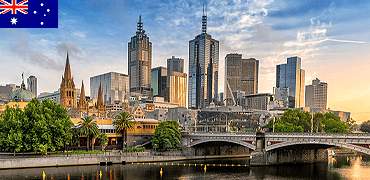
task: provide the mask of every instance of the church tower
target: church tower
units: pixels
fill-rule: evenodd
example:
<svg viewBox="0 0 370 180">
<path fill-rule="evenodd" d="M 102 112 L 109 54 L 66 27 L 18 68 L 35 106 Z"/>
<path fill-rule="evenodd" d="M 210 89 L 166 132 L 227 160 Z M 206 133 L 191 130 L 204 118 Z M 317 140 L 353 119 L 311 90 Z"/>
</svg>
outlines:
<svg viewBox="0 0 370 180">
<path fill-rule="evenodd" d="M 106 115 L 106 107 L 103 101 L 102 91 L 101 86 L 101 85 L 100 83 L 98 94 L 98 99 L 96 105 L 96 107 L 95 107 L 98 111 L 98 112 L 99 115 L 98 115 L 101 119 L 101 117 L 105 117 Z"/>
<path fill-rule="evenodd" d="M 64 76 L 62 76 L 62 81 L 60 87 L 60 105 L 68 109 L 75 108 L 76 108 L 76 100 L 75 85 L 73 80 L 71 76 L 71 72 L 68 53 L 67 51 L 67 56 L 65 69 Z"/>
<path fill-rule="evenodd" d="M 85 115 L 88 111 L 88 104 L 86 100 L 84 86 L 83 82 L 82 80 L 82 85 L 81 90 L 80 99 L 78 103 L 77 104 L 77 111 L 79 115 L 80 113 L 81 117 L 84 117 L 82 116 L 84 113 L 82 112 L 86 112 L 85 113 Z"/>
</svg>

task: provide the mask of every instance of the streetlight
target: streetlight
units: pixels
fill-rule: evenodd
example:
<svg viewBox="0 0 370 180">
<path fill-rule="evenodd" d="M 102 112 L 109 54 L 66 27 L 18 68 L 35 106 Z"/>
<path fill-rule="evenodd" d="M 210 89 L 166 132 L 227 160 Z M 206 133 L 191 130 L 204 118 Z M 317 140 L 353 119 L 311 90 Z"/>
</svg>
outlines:
<svg viewBox="0 0 370 180">
<path fill-rule="evenodd" d="M 275 124 L 274 126 L 275 123 L 276 115 L 274 115 L 273 124 L 273 132 L 274 134 L 274 130 Z"/>
<path fill-rule="evenodd" d="M 157 144 L 154 144 L 155 154 L 156 156 L 156 152 Z"/>
<path fill-rule="evenodd" d="M 136 141 L 132 141 L 134 142 L 134 146 L 136 149 Z"/>
</svg>

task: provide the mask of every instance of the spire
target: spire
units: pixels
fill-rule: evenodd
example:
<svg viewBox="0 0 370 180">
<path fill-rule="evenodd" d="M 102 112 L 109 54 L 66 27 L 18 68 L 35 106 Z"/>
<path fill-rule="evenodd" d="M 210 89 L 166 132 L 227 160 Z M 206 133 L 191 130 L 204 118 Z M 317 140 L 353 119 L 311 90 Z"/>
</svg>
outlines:
<svg viewBox="0 0 370 180">
<path fill-rule="evenodd" d="M 82 79 L 82 84 L 80 97 L 80 104 L 83 104 L 81 102 L 84 101 L 86 101 L 85 93 L 83 81 Z"/>
<path fill-rule="evenodd" d="M 98 106 L 103 105 L 103 100 L 102 93 L 101 84 L 100 84 L 98 93 L 98 97 L 97 104 Z"/>
<path fill-rule="evenodd" d="M 204 3 L 203 5 L 203 9 L 202 24 L 202 33 L 206 33 L 207 19 L 207 17 L 204 11 Z"/>
<path fill-rule="evenodd" d="M 71 79 L 71 73 L 69 59 L 68 51 L 67 51 L 66 66 L 65 67 L 64 78 Z"/>
<path fill-rule="evenodd" d="M 143 23 L 141 21 L 141 14 L 139 17 L 139 22 L 137 24 L 137 33 L 139 33 L 143 32 Z"/>
<path fill-rule="evenodd" d="M 24 78 L 24 72 L 22 72 L 22 81 L 21 88 L 24 89 L 25 89 Z"/>
</svg>

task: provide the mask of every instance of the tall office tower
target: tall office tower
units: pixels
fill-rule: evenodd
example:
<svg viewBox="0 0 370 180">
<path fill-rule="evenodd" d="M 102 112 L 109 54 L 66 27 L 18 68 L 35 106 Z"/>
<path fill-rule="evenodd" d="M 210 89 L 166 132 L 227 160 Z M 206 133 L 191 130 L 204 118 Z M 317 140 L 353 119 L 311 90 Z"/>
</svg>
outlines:
<svg viewBox="0 0 370 180">
<path fill-rule="evenodd" d="M 34 94 L 37 98 L 37 78 L 35 76 L 31 75 L 27 80 L 27 90 L 32 91 L 30 92 L 34 93 Z"/>
<path fill-rule="evenodd" d="M 281 64 L 276 66 L 276 86 L 277 88 L 284 87 L 288 87 L 289 89 L 289 108 L 295 108 L 304 107 L 304 98 L 305 76 L 305 70 L 301 69 L 301 58 L 299 57 L 289 57 L 291 58 L 287 58 L 287 64 Z"/>
<path fill-rule="evenodd" d="M 179 104 L 179 108 L 180 107 L 186 108 L 186 93 L 187 81 L 187 77 L 186 73 L 176 72 L 177 71 L 172 71 L 170 76 L 169 77 L 169 83 L 168 81 L 169 87 L 169 102 L 171 103 L 175 103 Z"/>
<path fill-rule="evenodd" d="M 306 86 L 305 101 L 305 105 L 306 107 L 315 108 L 321 108 L 326 109 L 327 107 L 327 90 L 328 84 L 324 82 L 319 82 L 321 81 L 317 78 L 314 80 L 312 80 L 312 85 L 308 85 Z"/>
<path fill-rule="evenodd" d="M 171 74 L 172 71 L 174 71 L 182 73 L 184 72 L 184 59 L 180 58 L 176 58 L 175 56 L 172 56 L 172 58 L 167 59 L 167 73 L 168 77 L 167 78 L 167 82 L 169 82 L 169 78 Z M 169 87 L 169 83 L 167 83 L 168 88 Z"/>
<path fill-rule="evenodd" d="M 151 72 L 151 86 L 153 90 L 153 97 L 164 97 L 164 98 L 165 101 L 169 101 L 167 83 L 167 68 L 160 66 L 162 67 L 157 67 L 152 69 Z"/>
<path fill-rule="evenodd" d="M 129 79 L 128 75 L 127 75 L 120 73 L 115 72 L 111 72 L 107 73 L 91 77 L 90 78 L 90 98 L 93 99 L 98 99 L 99 93 L 99 88 L 101 84 L 103 103 L 108 104 L 114 104 L 114 102 L 121 102 L 121 103 L 125 101 L 125 99 L 128 99 L 129 89 L 128 79 Z"/>
<path fill-rule="evenodd" d="M 194 39 L 189 41 L 189 77 L 188 100 L 188 108 L 195 109 L 199 108 L 203 108 L 209 106 L 211 102 L 216 102 L 218 94 L 218 80 L 219 58 L 219 41 L 212 39 L 211 35 L 207 34 L 206 31 L 207 17 L 204 13 L 204 9 L 203 7 L 202 26 L 202 33 L 194 38 Z"/>
<path fill-rule="evenodd" d="M 149 40 L 149 37 L 145 34 L 145 30 L 143 30 L 143 24 L 141 21 L 141 16 L 139 16 L 139 21 L 137 25 L 137 30 L 135 36 L 131 37 L 131 41 L 128 44 L 128 70 L 129 74 L 130 92 L 137 93 L 141 94 L 145 96 L 152 97 L 151 78 L 152 54 L 152 44 Z"/>
<path fill-rule="evenodd" d="M 62 81 L 60 87 L 60 105 L 68 109 L 75 108 L 76 108 L 76 94 L 75 85 L 73 79 L 71 75 L 71 71 L 70 66 L 68 53 L 67 52 L 66 64 L 65 69 L 64 76 L 62 76 Z"/>
<path fill-rule="evenodd" d="M 224 87 L 226 102 L 227 107 L 234 104 L 231 96 L 231 92 L 237 91 L 241 91 L 245 92 L 245 95 L 256 94 L 258 93 L 258 81 L 259 61 L 253 58 L 247 59 L 242 59 L 242 54 L 227 54 L 225 58 L 225 80 Z"/>
</svg>

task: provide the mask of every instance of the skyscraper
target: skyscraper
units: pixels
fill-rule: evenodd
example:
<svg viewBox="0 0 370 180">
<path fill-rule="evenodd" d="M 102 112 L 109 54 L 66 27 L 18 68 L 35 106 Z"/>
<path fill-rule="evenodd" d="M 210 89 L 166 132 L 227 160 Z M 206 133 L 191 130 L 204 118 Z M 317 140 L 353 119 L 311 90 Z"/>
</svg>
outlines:
<svg viewBox="0 0 370 180">
<path fill-rule="evenodd" d="M 169 82 L 169 78 L 171 74 L 172 71 L 174 71 L 182 73 L 184 72 L 184 59 L 180 58 L 176 58 L 175 56 L 172 56 L 172 58 L 167 59 L 167 82 Z M 171 84 L 167 83 L 167 87 L 169 87 L 169 85 Z"/>
<path fill-rule="evenodd" d="M 165 102 L 166 101 L 169 101 L 167 83 L 167 68 L 161 66 L 159 67 L 153 68 L 151 71 L 151 86 L 153 90 L 153 97 L 164 97 Z"/>
<path fill-rule="evenodd" d="M 304 98 L 305 76 L 305 70 L 301 69 L 301 58 L 299 57 L 289 57 L 291 58 L 287 58 L 287 64 L 281 64 L 276 66 L 276 86 L 277 88 L 284 87 L 288 87 L 289 89 L 289 108 L 295 108 L 304 107 Z"/>
<path fill-rule="evenodd" d="M 151 78 L 152 53 L 152 44 L 149 40 L 149 37 L 145 34 L 145 30 L 143 30 L 143 24 L 141 21 L 141 16 L 139 16 L 139 21 L 137 25 L 137 30 L 135 36 L 131 37 L 131 41 L 128 44 L 128 68 L 129 76 L 130 92 L 139 93 L 145 96 L 152 97 Z"/>
<path fill-rule="evenodd" d="M 227 54 L 225 58 L 225 79 L 224 88 L 226 101 L 226 105 L 233 105 L 233 102 L 230 91 L 234 92 L 235 91 L 241 91 L 245 92 L 245 95 L 256 94 L 258 93 L 258 81 L 259 61 L 253 58 L 247 59 L 242 59 L 242 54 Z"/>
<path fill-rule="evenodd" d="M 107 73 L 91 77 L 90 78 L 90 95 L 91 99 L 98 99 L 99 93 L 99 87 L 101 86 L 103 102 L 106 104 L 114 104 L 115 101 L 124 102 L 126 98 L 127 100 L 128 98 L 129 89 L 128 80 L 128 75 L 120 73 L 114 72 L 111 72 Z"/>
<path fill-rule="evenodd" d="M 211 35 L 207 34 L 206 31 L 207 17 L 204 13 L 204 9 L 203 8 L 202 25 L 202 33 L 194 38 L 194 39 L 189 41 L 189 80 L 188 97 L 188 108 L 194 109 L 207 107 L 212 101 L 216 102 L 218 94 L 218 86 L 219 52 L 219 41 L 212 39 Z"/>
<path fill-rule="evenodd" d="M 170 76 L 169 77 L 169 83 L 168 81 L 169 87 L 169 102 L 171 103 L 175 103 L 179 104 L 179 108 L 180 107 L 186 108 L 186 93 L 187 81 L 187 77 L 186 73 L 176 72 L 177 71 L 172 71 Z"/>
<path fill-rule="evenodd" d="M 27 90 L 32 91 L 30 92 L 34 93 L 34 94 L 37 98 L 37 78 L 35 76 L 31 75 L 27 80 Z"/>
<path fill-rule="evenodd" d="M 319 82 L 321 81 L 317 78 L 314 80 L 312 80 L 312 85 L 308 85 L 306 86 L 305 99 L 305 105 L 306 107 L 315 108 L 321 108 L 326 109 L 327 107 L 327 90 L 328 84 L 324 82 Z"/>
</svg>

